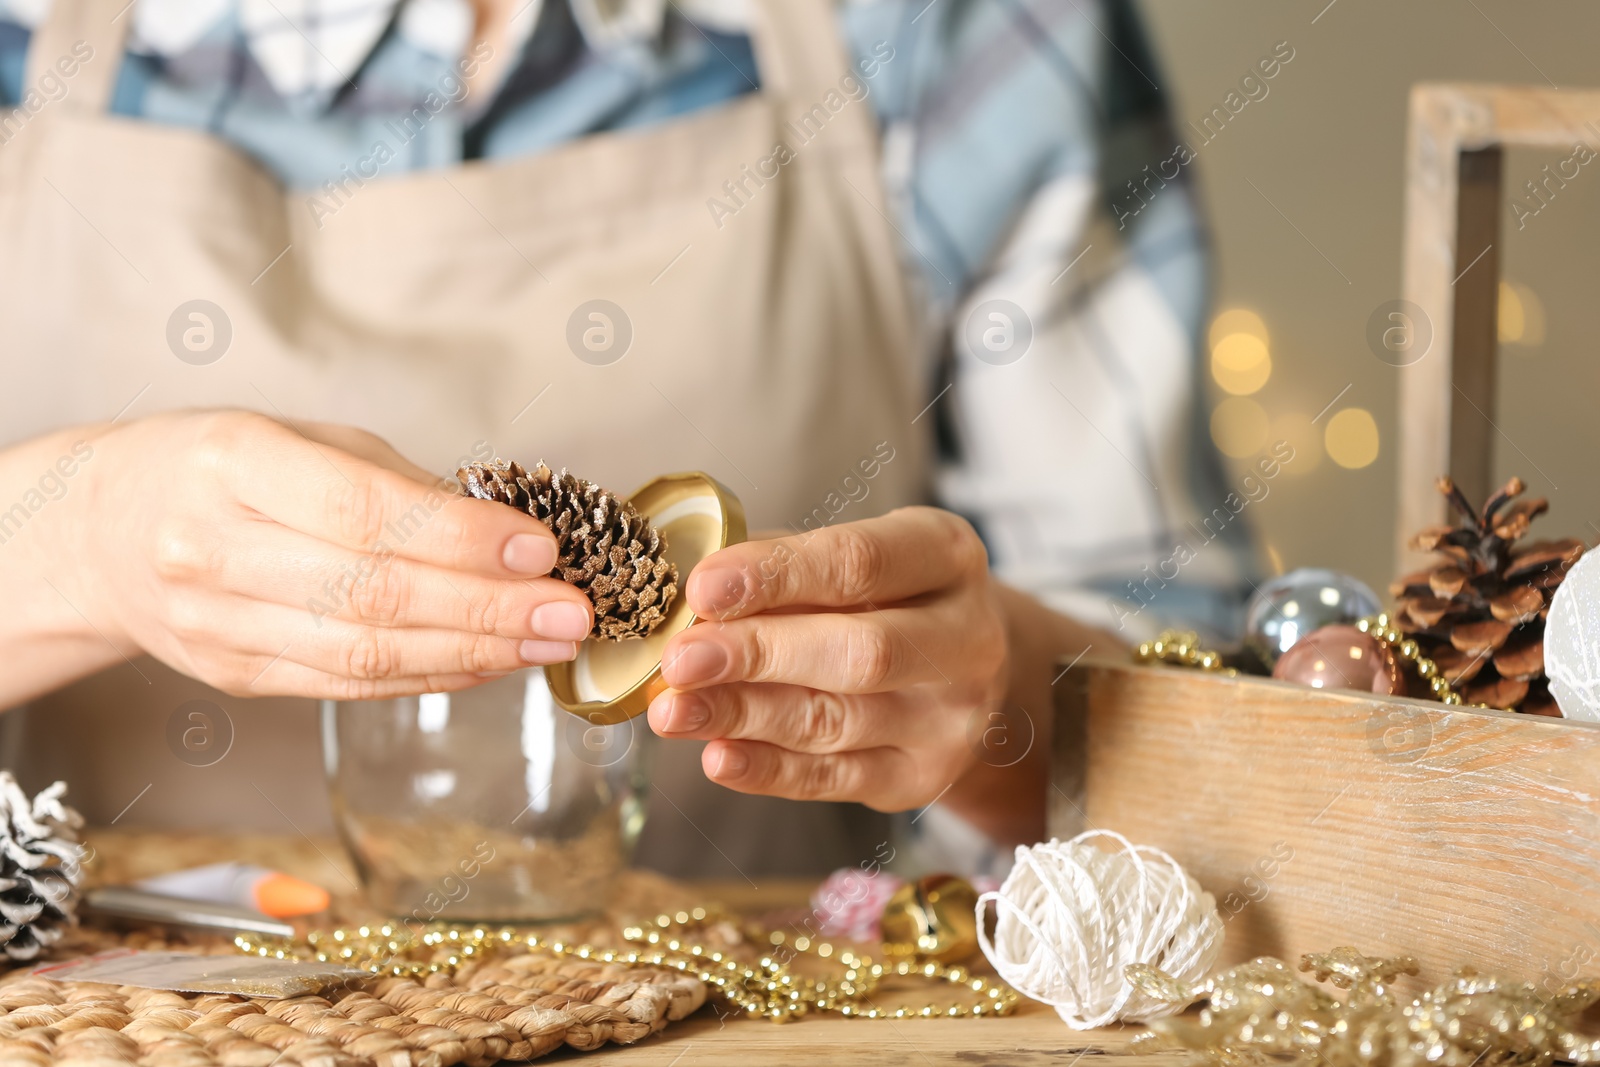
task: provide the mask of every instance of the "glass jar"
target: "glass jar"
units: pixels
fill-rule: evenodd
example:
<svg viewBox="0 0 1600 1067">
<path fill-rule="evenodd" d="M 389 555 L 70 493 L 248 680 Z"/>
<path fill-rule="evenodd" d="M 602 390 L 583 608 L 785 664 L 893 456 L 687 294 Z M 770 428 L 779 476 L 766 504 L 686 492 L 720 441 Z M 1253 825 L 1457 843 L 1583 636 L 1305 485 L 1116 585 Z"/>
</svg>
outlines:
<svg viewBox="0 0 1600 1067">
<path fill-rule="evenodd" d="M 626 866 L 643 821 L 644 741 L 649 732 L 631 720 L 614 726 L 594 726 L 556 706 L 542 671 L 530 668 L 461 692 L 382 700 L 322 702 L 322 729 L 325 765 L 336 824 L 373 906 L 411 923 L 439 920 L 538 921 L 576 918 L 603 909 L 620 871 Z"/>
</svg>

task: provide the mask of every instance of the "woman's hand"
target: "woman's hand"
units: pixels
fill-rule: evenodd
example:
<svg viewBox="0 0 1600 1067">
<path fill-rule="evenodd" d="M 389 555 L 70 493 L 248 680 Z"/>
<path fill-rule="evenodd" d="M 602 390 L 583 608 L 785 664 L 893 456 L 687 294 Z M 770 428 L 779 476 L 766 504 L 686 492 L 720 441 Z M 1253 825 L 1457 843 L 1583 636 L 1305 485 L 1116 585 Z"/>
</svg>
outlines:
<svg viewBox="0 0 1600 1067">
<path fill-rule="evenodd" d="M 51 509 L 47 551 L 60 556 L 52 571 L 60 594 L 119 652 L 139 649 L 230 694 L 365 698 L 467 687 L 490 675 L 571 658 L 592 623 L 592 608 L 580 591 L 547 576 L 556 556 L 555 539 L 541 523 L 503 505 L 456 496 L 373 436 L 347 428 L 309 425 L 300 430 L 252 413 L 220 412 L 154 417 L 97 432 L 83 490 Z"/>
<path fill-rule="evenodd" d="M 689 605 L 703 621 L 670 641 L 663 662 L 664 679 L 674 688 L 653 702 L 647 716 L 654 731 L 666 738 L 704 739 L 703 769 L 711 780 L 738 791 L 812 800 L 851 800 L 890 812 L 927 805 L 970 776 L 980 753 L 971 739 L 1003 701 L 1009 680 L 1007 626 L 982 544 L 969 524 L 947 511 L 916 507 L 795 536 L 730 546 L 697 565 L 686 586 Z"/>
</svg>

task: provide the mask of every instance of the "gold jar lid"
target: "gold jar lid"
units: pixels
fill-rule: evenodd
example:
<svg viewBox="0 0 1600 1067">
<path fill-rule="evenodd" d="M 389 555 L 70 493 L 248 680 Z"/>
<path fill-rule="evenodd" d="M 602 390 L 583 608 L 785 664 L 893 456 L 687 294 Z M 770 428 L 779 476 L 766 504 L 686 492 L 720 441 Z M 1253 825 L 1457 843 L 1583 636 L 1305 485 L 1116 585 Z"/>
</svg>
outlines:
<svg viewBox="0 0 1600 1067">
<path fill-rule="evenodd" d="M 677 567 L 679 590 L 664 620 L 646 637 L 618 641 L 592 638 L 580 643 L 576 659 L 544 668 L 552 696 L 560 707 L 594 725 L 614 725 L 643 714 L 653 699 L 668 688 L 661 674 L 661 661 L 667 641 L 697 621 L 687 604 L 686 587 L 690 573 L 700 561 L 720 549 L 747 540 L 747 527 L 742 505 L 732 491 L 703 472 L 689 472 L 662 476 L 647 483 L 627 499 L 663 534 L 666 542 L 665 558 Z"/>
</svg>

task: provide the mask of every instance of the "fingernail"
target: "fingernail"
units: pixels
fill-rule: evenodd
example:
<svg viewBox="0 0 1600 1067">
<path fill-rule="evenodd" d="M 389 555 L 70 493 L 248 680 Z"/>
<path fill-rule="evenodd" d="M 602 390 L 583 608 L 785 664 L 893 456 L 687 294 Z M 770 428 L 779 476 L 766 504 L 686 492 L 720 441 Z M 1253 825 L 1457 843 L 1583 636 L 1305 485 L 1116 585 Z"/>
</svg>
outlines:
<svg viewBox="0 0 1600 1067">
<path fill-rule="evenodd" d="M 735 747 L 724 747 L 721 752 L 714 776 L 719 779 L 736 779 L 743 776 L 749 767 L 749 758 L 742 749 Z"/>
<path fill-rule="evenodd" d="M 669 685 L 679 688 L 715 680 L 727 669 L 729 661 L 727 652 L 721 645 L 712 641 L 702 640 L 689 643 L 663 665 L 663 674 Z"/>
<path fill-rule="evenodd" d="M 667 733 L 689 733 L 701 730 L 710 720 L 710 709 L 702 698 L 690 693 L 673 693 L 666 696 L 667 704 L 663 731 Z"/>
<path fill-rule="evenodd" d="M 748 588 L 744 574 L 736 570 L 724 568 L 707 572 L 697 580 L 696 599 L 702 601 L 709 612 L 726 613 L 739 607 L 746 599 Z"/>
<path fill-rule="evenodd" d="M 508 569 L 518 573 L 543 575 L 548 573 L 555 567 L 557 551 L 554 541 L 550 538 L 532 534 L 516 534 L 509 538 L 503 552 L 503 562 Z"/>
<path fill-rule="evenodd" d="M 525 640 L 519 644 L 519 654 L 527 664 L 544 665 L 571 660 L 576 656 L 577 647 L 574 642 Z"/>
<path fill-rule="evenodd" d="M 544 637 L 555 640 L 580 641 L 589 635 L 591 624 L 588 611 L 579 604 L 568 601 L 559 601 L 541 605 L 533 611 L 531 621 L 533 629 Z"/>
</svg>

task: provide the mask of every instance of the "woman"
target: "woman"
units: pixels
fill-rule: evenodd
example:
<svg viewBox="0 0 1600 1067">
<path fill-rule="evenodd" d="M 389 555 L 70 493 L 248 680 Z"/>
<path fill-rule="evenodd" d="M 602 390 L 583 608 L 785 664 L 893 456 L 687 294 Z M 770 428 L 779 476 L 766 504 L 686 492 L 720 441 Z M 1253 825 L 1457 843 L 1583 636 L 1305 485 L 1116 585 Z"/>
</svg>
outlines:
<svg viewBox="0 0 1600 1067">
<path fill-rule="evenodd" d="M 856 808 L 728 800 L 699 776 L 753 798 L 863 803 L 880 812 L 922 810 L 975 840 L 1003 846 L 1042 834 L 1046 744 L 1004 768 L 973 741 L 998 720 L 1039 741 L 1060 659 L 1114 644 L 1159 615 L 1221 620 L 1241 578 L 1236 530 L 1145 604 L 1151 564 L 1171 555 L 1177 529 L 1226 494 L 1195 416 L 1193 357 L 1201 305 L 1201 247 L 1185 176 L 1145 185 L 1136 217 L 1108 195 L 1171 151 L 1149 62 L 1127 6 L 1113 2 L 744 2 L 371 0 L 341 4 L 154 0 L 1 0 L 0 74 L 16 110 L 0 129 L 0 318 L 8 323 L 1 510 L 0 594 L 21 609 L 0 622 L 1 704 L 23 703 L 110 666 L 157 724 L 172 705 L 139 693 L 140 652 L 235 696 L 349 697 L 460 688 L 496 672 L 569 658 L 590 617 L 581 595 L 541 575 L 553 556 L 548 531 L 504 507 L 437 495 L 437 475 L 489 455 L 546 460 L 622 490 L 670 469 L 708 469 L 741 494 L 754 527 L 793 530 L 778 580 L 748 589 L 736 578 L 775 547 L 740 545 L 703 563 L 686 583 L 691 607 L 730 622 L 679 636 L 664 659 L 669 692 L 648 713 L 669 754 L 655 779 L 659 817 L 645 859 L 702 875 L 717 852 L 745 874 L 856 862 L 885 831 Z M 397 554 L 373 566 L 374 543 L 389 529 Z M 972 523 L 921 504 L 933 490 Z"/>
</svg>

